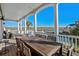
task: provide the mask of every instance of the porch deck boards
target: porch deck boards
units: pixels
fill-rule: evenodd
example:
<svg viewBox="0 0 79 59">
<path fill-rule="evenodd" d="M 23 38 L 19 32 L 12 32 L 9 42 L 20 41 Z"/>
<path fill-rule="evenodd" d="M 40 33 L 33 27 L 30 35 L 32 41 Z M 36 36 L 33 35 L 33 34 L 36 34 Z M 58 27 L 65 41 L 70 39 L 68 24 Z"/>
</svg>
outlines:
<svg viewBox="0 0 79 59">
<path fill-rule="evenodd" d="M 8 50 L 8 52 L 1 55 L 4 56 L 16 56 L 16 46 L 14 45 L 12 45 L 7 48 Z"/>
<path fill-rule="evenodd" d="M 2 53 L 1 56 L 16 56 L 16 40 L 14 39 L 10 39 L 6 46 L 6 51 L 8 51 L 6 53 Z M 5 47 L 3 48 L 4 50 L 5 48 Z"/>
</svg>

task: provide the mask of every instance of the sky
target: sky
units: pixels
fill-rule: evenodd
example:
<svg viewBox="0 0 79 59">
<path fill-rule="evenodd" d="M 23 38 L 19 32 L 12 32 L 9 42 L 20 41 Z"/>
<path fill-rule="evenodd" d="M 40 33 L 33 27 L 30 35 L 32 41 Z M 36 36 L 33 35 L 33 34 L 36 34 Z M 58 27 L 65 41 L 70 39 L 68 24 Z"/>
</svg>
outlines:
<svg viewBox="0 0 79 59">
<path fill-rule="evenodd" d="M 79 3 L 60 3 L 58 6 L 58 16 L 59 22 L 59 26 L 64 26 L 64 27 L 68 25 L 68 24 L 72 24 L 75 23 L 76 20 L 79 20 Z M 54 7 L 52 6 L 45 8 L 44 9 L 39 11 L 37 15 L 37 26 L 54 26 L 54 15 L 55 17 L 54 12 Z M 17 26 L 18 25 L 17 22 L 16 22 L 9 21 L 5 23 L 5 26 L 12 26 L 10 27 L 14 26 Z M 31 23 L 32 21 L 33 26 L 34 24 L 34 15 L 32 15 L 27 18 Z M 24 19 L 23 22 L 22 20 L 23 24 L 22 25 L 24 26 Z"/>
</svg>

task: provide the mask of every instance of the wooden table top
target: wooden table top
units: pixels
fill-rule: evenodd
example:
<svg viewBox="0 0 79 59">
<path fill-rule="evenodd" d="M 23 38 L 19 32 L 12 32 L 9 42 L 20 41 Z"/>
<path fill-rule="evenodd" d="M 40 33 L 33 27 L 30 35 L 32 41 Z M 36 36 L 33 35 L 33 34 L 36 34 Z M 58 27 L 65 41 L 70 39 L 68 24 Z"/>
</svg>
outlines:
<svg viewBox="0 0 79 59">
<path fill-rule="evenodd" d="M 29 48 L 33 49 L 35 51 L 41 55 L 43 55 L 43 56 L 51 56 L 51 55 L 54 55 L 57 51 L 60 50 L 61 47 L 61 45 L 58 45 L 58 44 L 55 45 L 55 44 L 50 44 L 54 42 L 49 42 L 48 44 L 47 42 L 45 43 L 44 41 L 42 42 L 42 41 L 37 41 L 37 40 L 34 41 L 34 40 L 31 40 L 30 41 L 29 40 L 27 41 L 27 40 L 25 41 L 25 40 L 23 41 Z M 44 42 L 44 43 L 43 42 Z"/>
<path fill-rule="evenodd" d="M 60 51 L 61 45 L 61 44 L 54 42 L 45 40 L 41 38 L 34 37 L 30 37 L 22 36 L 23 37 L 19 36 L 18 37 L 22 39 L 22 40 L 28 47 L 41 55 L 45 56 L 49 56 L 54 55 L 59 49 Z"/>
</svg>

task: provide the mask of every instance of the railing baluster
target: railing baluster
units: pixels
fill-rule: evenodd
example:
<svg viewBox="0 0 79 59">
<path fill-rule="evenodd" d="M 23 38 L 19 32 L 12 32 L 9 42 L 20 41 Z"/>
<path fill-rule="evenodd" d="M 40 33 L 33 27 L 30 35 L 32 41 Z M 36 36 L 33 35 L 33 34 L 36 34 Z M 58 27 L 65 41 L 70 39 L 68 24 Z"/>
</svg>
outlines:
<svg viewBox="0 0 79 59">
<path fill-rule="evenodd" d="M 70 37 L 68 37 L 68 44 L 71 45 L 70 42 Z"/>
<path fill-rule="evenodd" d="M 60 36 L 58 36 L 59 38 L 59 44 L 60 42 Z"/>
<path fill-rule="evenodd" d="M 66 35 L 66 45 L 68 45 L 68 37 Z"/>
<path fill-rule="evenodd" d="M 66 46 L 66 37 L 64 35 L 64 43 Z"/>
<path fill-rule="evenodd" d="M 72 46 L 74 45 L 73 38 L 71 38 L 71 42 Z"/>
<path fill-rule="evenodd" d="M 67 42 L 67 46 L 68 44 L 69 46 L 68 37 L 65 37 L 67 38 L 66 44 Z"/>
<path fill-rule="evenodd" d="M 59 36 L 59 43 L 61 43 L 61 36 Z"/>
<path fill-rule="evenodd" d="M 61 42 L 63 45 L 63 37 L 61 35 Z"/>
<path fill-rule="evenodd" d="M 67 45 L 67 36 L 65 36 L 65 45 Z"/>
<path fill-rule="evenodd" d="M 60 35 L 60 43 L 62 43 L 62 37 Z"/>
<path fill-rule="evenodd" d="M 68 37 L 66 35 L 66 43 L 68 46 Z"/>
<path fill-rule="evenodd" d="M 75 40 L 75 50 L 77 47 L 77 37 Z"/>
<path fill-rule="evenodd" d="M 62 42 L 64 45 L 64 37 L 62 35 Z"/>
<path fill-rule="evenodd" d="M 65 44 L 65 36 L 63 36 L 63 44 Z"/>
<path fill-rule="evenodd" d="M 62 43 L 61 40 L 62 39 L 60 35 L 59 38 L 60 36 L 60 43 Z"/>
<path fill-rule="evenodd" d="M 62 42 L 62 36 L 60 36 L 61 38 L 61 44 Z"/>
<path fill-rule="evenodd" d="M 70 45 L 69 37 L 67 37 L 67 45 Z"/>
<path fill-rule="evenodd" d="M 61 35 L 61 42 L 63 45 L 63 37 Z"/>
</svg>

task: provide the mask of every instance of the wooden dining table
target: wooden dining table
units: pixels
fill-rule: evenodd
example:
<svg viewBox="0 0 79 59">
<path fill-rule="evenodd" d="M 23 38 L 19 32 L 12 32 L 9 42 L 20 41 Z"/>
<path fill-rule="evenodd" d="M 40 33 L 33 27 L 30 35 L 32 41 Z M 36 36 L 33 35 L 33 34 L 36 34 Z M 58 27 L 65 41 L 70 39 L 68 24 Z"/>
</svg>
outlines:
<svg viewBox="0 0 79 59">
<path fill-rule="evenodd" d="M 24 41 L 22 42 L 32 50 L 30 51 L 33 51 L 38 54 L 42 56 L 50 56 L 55 55 L 58 51 L 60 56 L 61 54 L 62 56 L 62 44 L 56 42 L 45 40 L 44 41 L 41 37 L 41 39 L 34 37 L 29 37 L 25 38 L 27 37 L 20 37 L 22 36 L 16 38 L 20 38 L 22 40 L 20 41 Z M 39 40 L 38 41 L 38 39 L 39 39 Z"/>
<path fill-rule="evenodd" d="M 32 50 L 39 54 L 40 55 L 44 56 L 48 56 L 55 55 L 58 51 L 61 56 L 62 54 L 62 44 L 55 42 L 48 41 L 44 40 L 22 40 L 25 44 L 27 46 Z"/>
</svg>

